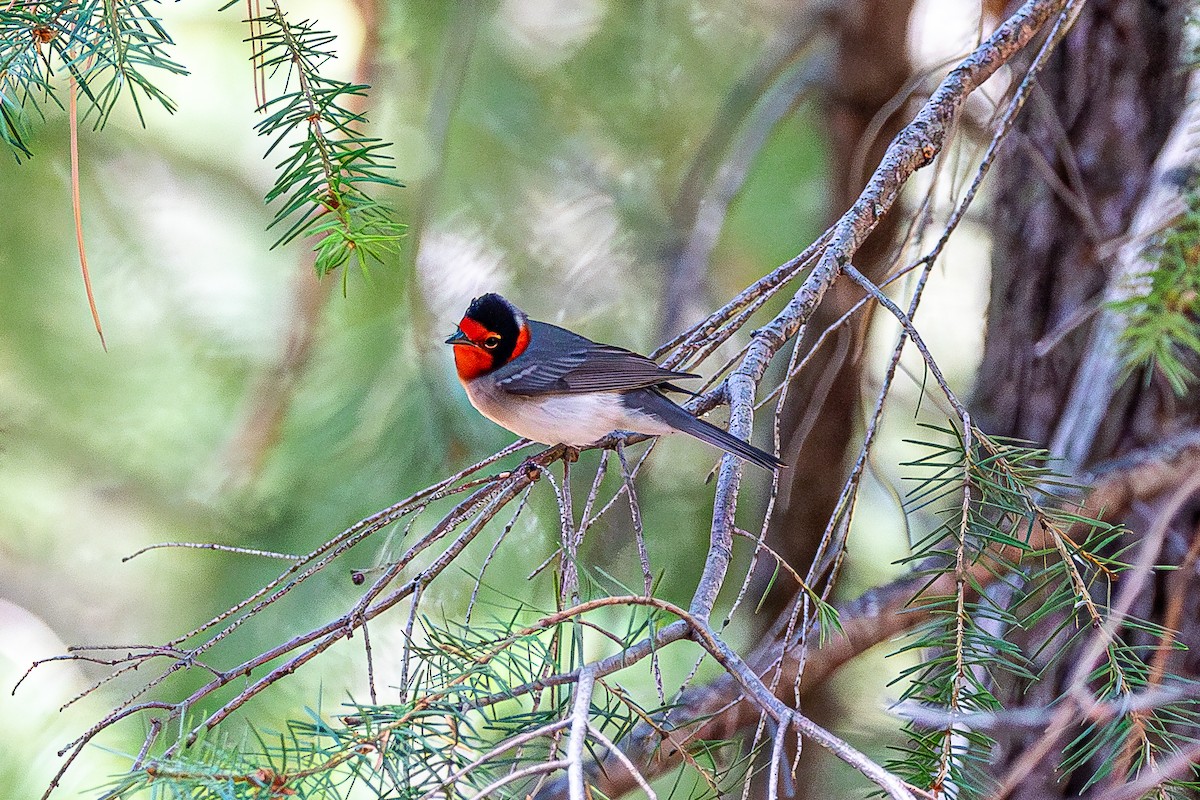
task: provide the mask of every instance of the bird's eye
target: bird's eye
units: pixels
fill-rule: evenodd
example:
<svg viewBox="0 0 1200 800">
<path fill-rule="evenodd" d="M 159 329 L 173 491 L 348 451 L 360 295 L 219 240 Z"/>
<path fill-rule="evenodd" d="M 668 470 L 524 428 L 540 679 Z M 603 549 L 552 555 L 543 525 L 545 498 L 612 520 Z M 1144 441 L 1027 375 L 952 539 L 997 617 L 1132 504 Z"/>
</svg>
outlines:
<svg viewBox="0 0 1200 800">
<path fill-rule="evenodd" d="M 499 344 L 501 340 L 501 337 L 497 335 L 489 335 L 483 342 L 483 346 L 488 349 L 495 349 Z"/>
</svg>

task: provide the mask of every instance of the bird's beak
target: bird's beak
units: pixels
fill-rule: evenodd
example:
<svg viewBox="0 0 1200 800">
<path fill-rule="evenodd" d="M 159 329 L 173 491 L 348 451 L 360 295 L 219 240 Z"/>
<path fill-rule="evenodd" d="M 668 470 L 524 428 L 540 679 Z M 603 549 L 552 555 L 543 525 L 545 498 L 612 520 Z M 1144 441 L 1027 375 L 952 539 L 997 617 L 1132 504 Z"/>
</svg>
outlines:
<svg viewBox="0 0 1200 800">
<path fill-rule="evenodd" d="M 445 340 L 445 344 L 454 345 L 475 345 L 459 328 L 455 333 Z"/>
</svg>

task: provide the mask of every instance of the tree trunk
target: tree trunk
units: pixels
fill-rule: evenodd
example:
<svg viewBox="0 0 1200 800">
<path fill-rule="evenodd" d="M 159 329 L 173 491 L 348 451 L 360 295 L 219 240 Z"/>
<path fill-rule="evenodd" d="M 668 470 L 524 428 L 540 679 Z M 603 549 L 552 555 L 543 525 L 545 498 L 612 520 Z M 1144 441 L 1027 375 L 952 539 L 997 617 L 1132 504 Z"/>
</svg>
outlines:
<svg viewBox="0 0 1200 800">
<path fill-rule="evenodd" d="M 991 294 L 985 350 L 974 398 L 975 421 L 988 433 L 1022 438 L 1060 450 L 1073 446 L 1084 455 L 1066 463 L 1075 472 L 1160 441 L 1197 421 L 1194 401 L 1174 402 L 1163 381 L 1131 379 L 1123 386 L 1073 386 L 1089 350 L 1095 348 L 1105 289 L 1115 268 L 1115 245 L 1129 232 L 1135 213 L 1153 186 L 1153 167 L 1183 103 L 1184 85 L 1179 68 L 1183 12 L 1178 4 L 1100 0 L 1086 4 L 1068 37 L 1051 57 L 1015 132 L 1007 139 L 993 175 L 996 193 Z M 1069 731 L 1052 754 L 1015 782 L 1010 769 L 1045 731 L 1011 731 L 998 742 L 992 770 L 1013 798 L 1075 797 L 1097 764 L 1088 764 L 1065 776 L 1058 772 L 1062 748 L 1081 731 Z M 1043 679 L 1031 687 L 1007 674 L 998 678 L 997 697 L 1008 707 L 1047 707 L 1063 691 L 1074 660 L 1053 646 L 1042 652 L 1058 656 Z M 1089 393 L 1108 392 L 1108 407 L 1089 441 L 1073 441 L 1065 426 Z M 1175 519 L 1156 562 L 1179 564 L 1189 550 L 1194 531 L 1194 511 Z M 1142 497 L 1122 519 L 1131 529 L 1122 545 L 1136 545 L 1159 513 L 1162 497 Z M 1163 594 L 1169 581 L 1160 572 L 1130 613 L 1161 623 L 1168 603 Z M 1013 638 L 1031 655 L 1063 619 L 1052 619 L 1032 631 L 1013 631 Z M 1194 649 L 1200 642 L 1200 622 L 1191 599 L 1180 638 Z M 1194 656 L 1172 664 L 1171 669 L 1196 677 Z M 1089 637 L 1074 637 L 1076 647 Z"/>
</svg>

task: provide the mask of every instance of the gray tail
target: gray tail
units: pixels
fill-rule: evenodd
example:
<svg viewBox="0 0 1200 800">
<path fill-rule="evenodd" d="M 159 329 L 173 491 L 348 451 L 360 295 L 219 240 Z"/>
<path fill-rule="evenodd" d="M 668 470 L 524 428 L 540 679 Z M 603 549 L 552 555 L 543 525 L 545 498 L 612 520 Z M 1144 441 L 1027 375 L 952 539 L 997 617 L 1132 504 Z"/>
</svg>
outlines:
<svg viewBox="0 0 1200 800">
<path fill-rule="evenodd" d="M 657 416 L 676 429 L 737 456 L 768 471 L 774 471 L 786 465 L 776 457 L 736 437 L 724 430 L 692 415 L 654 389 L 626 393 L 625 400 L 628 405 L 642 412 Z"/>
</svg>

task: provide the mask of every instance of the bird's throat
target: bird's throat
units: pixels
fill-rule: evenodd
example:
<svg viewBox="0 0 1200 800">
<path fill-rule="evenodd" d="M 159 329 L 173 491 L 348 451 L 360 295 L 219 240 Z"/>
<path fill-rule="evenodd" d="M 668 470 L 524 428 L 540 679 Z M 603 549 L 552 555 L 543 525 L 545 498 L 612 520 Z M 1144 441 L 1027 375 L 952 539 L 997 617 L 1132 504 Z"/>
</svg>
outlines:
<svg viewBox="0 0 1200 800">
<path fill-rule="evenodd" d="M 465 382 L 473 380 L 491 371 L 493 364 L 493 358 L 492 354 L 475 346 L 464 344 L 457 344 L 453 349 L 456 371 L 461 381 Z"/>
</svg>

